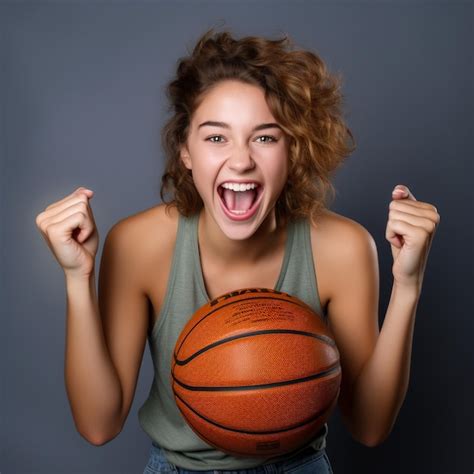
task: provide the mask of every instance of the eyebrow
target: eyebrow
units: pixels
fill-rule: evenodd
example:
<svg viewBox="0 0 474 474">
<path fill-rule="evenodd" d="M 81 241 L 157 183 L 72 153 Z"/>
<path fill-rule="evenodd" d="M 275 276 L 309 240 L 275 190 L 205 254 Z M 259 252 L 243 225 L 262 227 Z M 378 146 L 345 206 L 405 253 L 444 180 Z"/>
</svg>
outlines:
<svg viewBox="0 0 474 474">
<path fill-rule="evenodd" d="M 208 121 L 201 123 L 198 127 L 198 129 L 205 126 L 213 126 L 225 128 L 230 129 L 230 125 L 224 122 L 214 121 Z M 253 128 L 252 131 L 257 131 L 270 128 L 278 128 L 282 130 L 282 128 L 279 124 L 275 123 L 262 123 Z"/>
</svg>

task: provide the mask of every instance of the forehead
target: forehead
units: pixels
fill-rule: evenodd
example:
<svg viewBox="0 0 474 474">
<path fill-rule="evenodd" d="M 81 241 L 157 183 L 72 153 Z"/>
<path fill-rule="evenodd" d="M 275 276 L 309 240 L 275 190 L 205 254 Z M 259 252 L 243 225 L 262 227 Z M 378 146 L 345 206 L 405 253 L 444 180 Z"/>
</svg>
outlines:
<svg viewBox="0 0 474 474">
<path fill-rule="evenodd" d="M 264 89 L 255 85 L 249 84 L 234 80 L 225 80 L 216 85 L 204 95 L 201 102 L 195 111 L 193 119 L 201 121 L 206 120 L 217 120 L 236 122 L 252 120 L 260 120 L 275 121 L 266 101 Z"/>
</svg>

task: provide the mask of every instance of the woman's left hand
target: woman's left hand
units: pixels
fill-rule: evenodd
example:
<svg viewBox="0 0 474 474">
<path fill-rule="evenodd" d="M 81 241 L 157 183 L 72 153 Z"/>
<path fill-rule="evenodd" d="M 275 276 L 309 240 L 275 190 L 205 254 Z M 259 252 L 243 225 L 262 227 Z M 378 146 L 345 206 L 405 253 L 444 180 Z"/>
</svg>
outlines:
<svg viewBox="0 0 474 474">
<path fill-rule="evenodd" d="M 392 194 L 392 200 L 389 206 L 389 217 L 386 229 L 386 238 L 390 243 L 394 262 L 392 268 L 394 283 L 403 286 L 415 287 L 420 292 L 427 259 L 436 229 L 440 221 L 440 217 L 435 206 L 431 204 L 418 201 L 407 187 L 403 185 L 397 185 Z M 400 187 L 404 193 L 395 193 Z"/>
</svg>

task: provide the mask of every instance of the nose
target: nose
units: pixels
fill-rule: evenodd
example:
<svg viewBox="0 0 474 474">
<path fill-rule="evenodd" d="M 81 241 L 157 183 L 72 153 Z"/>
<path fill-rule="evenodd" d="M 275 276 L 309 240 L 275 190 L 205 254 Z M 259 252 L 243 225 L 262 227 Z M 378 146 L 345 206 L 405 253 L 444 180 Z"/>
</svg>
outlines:
<svg viewBox="0 0 474 474">
<path fill-rule="evenodd" d="M 240 173 L 254 168 L 255 167 L 255 163 L 249 152 L 248 147 L 243 147 L 235 149 L 228 160 L 228 164 L 229 168 L 235 171 Z"/>
</svg>

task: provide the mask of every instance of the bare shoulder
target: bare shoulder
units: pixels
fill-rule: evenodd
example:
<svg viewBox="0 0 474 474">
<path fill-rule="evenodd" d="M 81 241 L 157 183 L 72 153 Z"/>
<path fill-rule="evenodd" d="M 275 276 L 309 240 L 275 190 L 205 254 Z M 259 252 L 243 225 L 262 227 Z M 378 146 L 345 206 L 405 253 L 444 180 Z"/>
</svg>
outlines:
<svg viewBox="0 0 474 474">
<path fill-rule="evenodd" d="M 141 269 L 140 276 L 140 284 L 144 292 L 149 296 L 150 290 L 150 283 L 156 275 L 157 268 L 162 267 L 164 263 L 172 257 L 177 231 L 179 212 L 174 206 L 167 209 L 165 204 L 160 204 L 120 219 L 114 226 L 122 234 L 125 246 Z"/>
<path fill-rule="evenodd" d="M 129 216 L 123 218 L 114 225 L 123 227 L 123 232 L 127 232 L 140 240 L 141 246 L 145 246 L 149 245 L 154 246 L 156 242 L 165 240 L 168 235 L 177 225 L 179 212 L 176 208 L 171 207 L 167 210 L 165 204 L 160 204 L 138 212 Z"/>
<path fill-rule="evenodd" d="M 359 254 L 369 247 L 376 249 L 375 242 L 368 230 L 361 224 L 350 218 L 329 210 L 325 208 L 315 225 L 311 223 L 311 238 L 313 255 L 316 269 L 319 268 L 318 281 L 318 285 L 322 287 L 320 293 L 325 296 L 326 303 L 329 303 L 337 291 L 338 277 L 338 269 L 343 268 L 345 263 L 351 262 L 354 254 Z"/>
<path fill-rule="evenodd" d="M 350 218 L 326 209 L 322 212 L 322 216 L 319 219 L 317 225 L 311 225 L 311 233 L 312 238 L 323 240 L 329 245 L 339 251 L 346 249 L 355 244 L 362 239 L 372 239 L 372 236 L 364 226 L 358 222 Z"/>
</svg>

